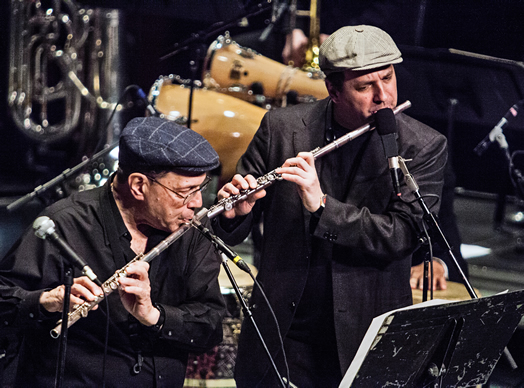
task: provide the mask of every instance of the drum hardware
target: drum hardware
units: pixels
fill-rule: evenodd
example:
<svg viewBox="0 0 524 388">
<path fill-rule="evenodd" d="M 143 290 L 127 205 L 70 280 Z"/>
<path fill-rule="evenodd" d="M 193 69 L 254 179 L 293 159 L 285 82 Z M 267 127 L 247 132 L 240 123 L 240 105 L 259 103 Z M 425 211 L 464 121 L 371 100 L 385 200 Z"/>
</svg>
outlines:
<svg viewBox="0 0 524 388">
<path fill-rule="evenodd" d="M 197 80 L 197 71 L 202 63 L 203 58 L 201 54 L 206 49 L 202 50 L 202 48 L 204 43 L 209 37 L 214 36 L 221 31 L 227 30 L 229 28 L 237 26 L 248 18 L 263 13 L 271 7 L 270 1 L 265 4 L 261 3 L 254 6 L 242 14 L 227 22 L 216 23 L 206 30 L 195 33 L 188 39 L 181 43 L 175 45 L 175 50 L 165 55 L 160 58 L 161 61 L 171 57 L 183 51 L 188 50 L 193 54 L 193 58 L 189 62 L 191 73 L 191 80 Z M 191 129 L 193 109 L 193 93 L 195 85 L 194 82 L 190 82 L 190 92 L 188 101 L 187 118 L 188 116 L 187 127 Z"/>
</svg>

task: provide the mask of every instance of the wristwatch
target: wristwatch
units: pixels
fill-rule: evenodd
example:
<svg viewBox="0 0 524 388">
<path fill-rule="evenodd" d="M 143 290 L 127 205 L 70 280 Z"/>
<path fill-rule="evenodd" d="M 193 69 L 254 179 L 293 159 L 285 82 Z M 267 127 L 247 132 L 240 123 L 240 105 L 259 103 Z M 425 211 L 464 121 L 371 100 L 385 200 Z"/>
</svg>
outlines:
<svg viewBox="0 0 524 388">
<path fill-rule="evenodd" d="M 325 208 L 326 200 L 327 198 L 327 194 L 323 194 L 320 199 L 320 207 Z"/>
<path fill-rule="evenodd" d="M 312 215 L 318 218 L 320 218 L 325 207 L 326 200 L 327 196 L 326 194 L 323 194 L 320 199 L 320 204 L 319 208 L 316 211 L 312 213 Z"/>
</svg>

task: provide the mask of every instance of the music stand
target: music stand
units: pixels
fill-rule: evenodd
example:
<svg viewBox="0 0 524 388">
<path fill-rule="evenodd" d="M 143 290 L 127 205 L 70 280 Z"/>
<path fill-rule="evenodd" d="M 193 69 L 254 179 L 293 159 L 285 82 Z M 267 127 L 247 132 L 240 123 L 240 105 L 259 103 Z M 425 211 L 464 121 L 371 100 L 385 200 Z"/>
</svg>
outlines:
<svg viewBox="0 0 524 388">
<path fill-rule="evenodd" d="M 339 388 L 356 387 L 382 387 L 387 386 L 418 387 L 426 386 L 439 387 L 467 387 L 486 383 L 496 365 L 512 335 L 524 314 L 524 290 L 460 302 L 450 303 L 434 300 L 384 314 L 374 320 L 363 341 Z"/>
</svg>

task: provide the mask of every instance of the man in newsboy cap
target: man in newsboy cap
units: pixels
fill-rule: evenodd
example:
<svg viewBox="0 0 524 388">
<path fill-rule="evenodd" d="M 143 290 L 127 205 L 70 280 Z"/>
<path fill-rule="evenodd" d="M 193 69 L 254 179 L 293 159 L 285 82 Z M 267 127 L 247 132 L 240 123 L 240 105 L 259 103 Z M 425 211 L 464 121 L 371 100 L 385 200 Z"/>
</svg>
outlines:
<svg viewBox="0 0 524 388">
<path fill-rule="evenodd" d="M 121 134 L 119 152 L 119 170 L 103 187 L 76 193 L 48 207 L 42 214 L 54 221 L 58 233 L 103 281 L 125 267 L 125 276 L 118 277 L 118 290 L 110 294 L 92 311 L 69 328 L 63 386 L 104 386 L 183 387 L 188 352 L 202 352 L 218 344 L 222 339 L 222 320 L 225 309 L 217 279 L 220 261 L 212 245 L 192 227 L 149 262 L 139 260 L 142 254 L 148 252 L 191 220 L 197 208 L 202 206 L 201 192 L 208 183 L 207 173 L 219 165 L 218 155 L 203 137 L 189 129 L 156 117 L 131 119 Z M 8 324 L 19 327 L 25 338 L 21 349 L 15 386 L 53 386 L 57 369 L 58 342 L 48 334 L 60 318 L 64 296 L 64 268 L 67 263 L 51 243 L 36 237 L 32 230 L 28 230 L 0 263 L 0 298 L 13 301 L 18 312 L 14 321 Z M 103 290 L 76 269 L 71 292 L 71 307 L 103 295 Z"/>
<path fill-rule="evenodd" d="M 287 356 L 290 381 L 298 387 L 337 387 L 350 364 L 373 318 L 389 310 L 412 304 L 410 281 L 411 254 L 418 246 L 418 225 L 422 218 L 422 211 L 403 182 L 400 186 L 402 197 L 395 195 L 382 143 L 377 131 L 369 131 L 328 154 L 315 160 L 310 150 L 321 147 L 372 120 L 376 112 L 384 108 L 396 108 L 397 90 L 394 65 L 402 61 L 401 52 L 387 33 L 373 26 L 361 25 L 344 27 L 329 37 L 320 47 L 320 65 L 325 74 L 329 97 L 323 100 L 268 112 L 238 166 L 238 174 L 218 192 L 219 198 L 225 198 L 257 184 L 255 178 L 275 169 L 286 182 L 277 183 L 266 191 L 259 191 L 212 221 L 215 232 L 230 244 L 242 241 L 262 212 L 264 236 L 258 277 L 273 308 L 282 332 L 284 354 L 275 331 L 275 322 L 259 290 L 255 288 L 252 294 L 253 315 L 282 376 L 287 375 L 283 355 Z M 404 114 L 397 114 L 395 118 L 399 154 L 409 161 L 407 166 L 425 195 L 440 196 L 447 153 L 445 138 L 434 130 Z M 237 388 L 280 386 L 251 323 L 245 320 L 240 335 L 235 374 Z M 438 212 L 438 205 L 431 209 Z"/>
</svg>

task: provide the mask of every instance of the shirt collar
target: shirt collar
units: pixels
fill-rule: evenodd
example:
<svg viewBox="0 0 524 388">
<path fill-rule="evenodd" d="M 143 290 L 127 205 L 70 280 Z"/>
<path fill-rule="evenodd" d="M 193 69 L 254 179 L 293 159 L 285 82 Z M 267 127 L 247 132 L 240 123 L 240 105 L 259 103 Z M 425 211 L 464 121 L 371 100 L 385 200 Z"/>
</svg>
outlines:
<svg viewBox="0 0 524 388">
<path fill-rule="evenodd" d="M 101 194 L 101 203 L 102 217 L 104 217 L 104 224 L 109 226 L 105 229 L 106 238 L 106 242 L 109 243 L 116 238 L 124 237 L 131 241 L 131 235 L 126 227 L 121 214 L 113 197 L 111 185 L 117 174 L 113 174 L 104 186 L 104 189 Z"/>
</svg>

